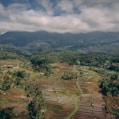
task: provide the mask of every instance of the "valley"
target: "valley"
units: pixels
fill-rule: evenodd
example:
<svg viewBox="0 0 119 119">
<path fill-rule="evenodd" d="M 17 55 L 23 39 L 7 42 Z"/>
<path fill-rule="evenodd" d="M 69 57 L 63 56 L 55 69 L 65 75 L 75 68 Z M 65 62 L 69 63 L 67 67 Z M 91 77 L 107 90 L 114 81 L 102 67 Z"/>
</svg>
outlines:
<svg viewBox="0 0 119 119">
<path fill-rule="evenodd" d="M 78 50 L 70 49 L 66 49 L 72 47 L 67 47 L 68 44 L 65 44 L 65 48 L 61 43 L 58 49 L 51 47 L 53 42 L 45 40 L 45 44 L 35 40 L 35 44 L 29 41 L 26 42 L 26 44 L 19 46 L 16 45 L 17 39 L 10 47 L 6 46 L 7 42 L 3 43 L 1 40 L 0 60 L 0 115 L 1 119 L 118 119 L 119 115 L 118 104 L 119 99 L 118 98 L 119 90 L 118 92 L 119 80 L 119 58 L 118 54 L 114 51 L 109 52 L 106 49 L 103 53 L 99 46 L 98 47 L 93 44 L 94 47 L 92 47 L 92 41 L 91 43 L 91 47 L 93 50 L 93 53 L 87 45 L 83 44 L 83 46 L 78 48 Z M 7 39 L 7 35 L 12 38 L 12 33 L 6 33 L 0 37 Z M 46 47 L 51 49 L 44 49 L 46 44 L 50 47 Z M 30 43 L 37 46 L 35 48 L 29 44 Z M 36 48 L 41 48 L 41 44 L 44 50 L 38 49 Z M 84 39 L 86 34 L 82 34 Z M 92 37 L 91 32 L 88 36 Z M 96 50 L 95 51 L 95 47 L 100 49 Z M 71 45 L 75 47 L 75 43 Z M 108 43 L 104 45 L 108 47 Z M 28 49 L 32 47 L 34 49 Z M 58 42 L 55 43 L 58 45 Z M 20 35 L 16 35 L 17 37 Z"/>
</svg>

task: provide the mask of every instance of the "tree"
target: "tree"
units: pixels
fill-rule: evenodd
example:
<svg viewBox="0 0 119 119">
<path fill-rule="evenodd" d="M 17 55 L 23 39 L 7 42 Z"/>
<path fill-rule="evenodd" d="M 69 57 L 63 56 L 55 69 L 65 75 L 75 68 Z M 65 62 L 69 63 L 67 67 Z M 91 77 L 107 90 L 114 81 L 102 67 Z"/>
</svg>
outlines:
<svg viewBox="0 0 119 119">
<path fill-rule="evenodd" d="M 52 70 L 51 66 L 49 65 L 49 61 L 46 59 L 41 57 L 41 58 L 37 56 L 38 57 L 32 58 L 32 60 L 31 61 L 33 69 L 37 71 L 39 71 L 45 73 L 45 75 L 47 75 L 48 77 L 48 75 L 53 73 Z"/>
<path fill-rule="evenodd" d="M 37 87 L 34 89 L 35 88 L 31 89 L 33 88 L 27 90 L 31 90 L 31 93 L 33 97 L 33 100 L 27 105 L 29 106 L 27 106 L 30 119 L 42 119 L 43 114 L 42 116 L 41 111 L 41 110 L 44 106 L 44 101 L 43 96 L 39 88 Z"/>
<path fill-rule="evenodd" d="M 101 91 L 102 94 L 106 96 L 110 95 L 115 96 L 119 96 L 119 90 L 118 92 L 119 82 L 118 75 L 116 74 L 111 75 L 109 78 L 105 78 L 101 80 L 98 82 L 98 86 L 100 87 Z"/>
<path fill-rule="evenodd" d="M 5 109 L 0 109 L 0 119 L 12 119 L 13 112 L 12 114 L 13 110 L 13 107 L 9 107 Z"/>
<path fill-rule="evenodd" d="M 112 75 L 108 78 L 100 80 L 98 84 L 98 85 L 101 89 L 101 92 L 105 97 L 106 95 L 105 100 L 105 111 L 112 114 L 117 118 L 115 119 L 119 119 L 119 110 L 118 106 L 119 108 L 119 102 L 118 104 L 119 100 L 119 97 L 118 99 L 119 93 L 119 82 L 118 75 L 116 74 L 114 74 Z"/>
</svg>

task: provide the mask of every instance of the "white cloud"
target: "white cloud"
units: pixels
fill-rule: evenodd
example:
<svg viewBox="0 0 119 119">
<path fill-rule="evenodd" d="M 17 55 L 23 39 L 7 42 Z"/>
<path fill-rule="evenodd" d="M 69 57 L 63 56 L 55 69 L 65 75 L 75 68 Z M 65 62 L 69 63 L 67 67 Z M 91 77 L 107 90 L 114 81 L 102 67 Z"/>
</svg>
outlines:
<svg viewBox="0 0 119 119">
<path fill-rule="evenodd" d="M 68 0 L 62 0 L 57 4 L 56 8 L 57 6 L 57 9 L 63 12 L 69 13 L 73 13 L 73 7 L 74 7 L 72 3 L 72 1 Z"/>
<path fill-rule="evenodd" d="M 118 15 L 119 7 L 118 9 L 119 4 L 118 0 L 113 0 L 116 2 L 114 3 L 110 0 L 94 0 L 88 0 L 90 2 L 86 2 L 87 0 L 57 0 L 57 4 L 53 7 L 53 3 L 50 2 L 50 0 L 36 0 L 38 4 L 42 6 L 45 10 L 41 10 L 29 9 L 30 8 L 30 4 L 26 3 L 26 4 L 15 3 L 11 4 L 7 7 L 4 7 L 1 3 L 0 6 L 0 32 L 11 31 L 17 30 L 18 31 L 33 31 L 46 30 L 52 32 L 86 32 L 99 30 L 100 31 L 119 31 L 119 13 Z M 76 8 L 82 12 L 80 14 L 76 14 L 74 10 L 74 8 Z M 61 11 L 60 16 L 56 16 L 52 15 L 56 12 L 57 9 L 60 13 Z"/>
<path fill-rule="evenodd" d="M 36 0 L 37 3 L 42 6 L 47 14 L 48 15 L 53 15 L 53 10 L 52 6 L 53 6 L 52 2 L 49 1 L 51 0 Z"/>
</svg>

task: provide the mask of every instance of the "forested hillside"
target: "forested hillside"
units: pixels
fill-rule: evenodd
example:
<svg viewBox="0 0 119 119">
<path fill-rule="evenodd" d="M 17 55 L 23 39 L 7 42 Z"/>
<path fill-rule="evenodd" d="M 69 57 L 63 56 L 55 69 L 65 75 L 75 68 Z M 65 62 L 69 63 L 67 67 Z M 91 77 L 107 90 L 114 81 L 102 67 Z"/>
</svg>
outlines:
<svg viewBox="0 0 119 119">
<path fill-rule="evenodd" d="M 8 32 L 0 36 L 0 47 L 5 49 L 14 50 L 12 49 L 21 51 L 26 50 L 29 52 L 27 53 L 38 53 L 45 52 L 51 50 L 79 50 L 95 52 L 103 52 L 110 51 L 110 53 L 117 52 L 119 51 L 118 44 L 119 46 L 119 32 L 98 32 L 80 33 L 73 34 L 71 33 L 62 33 L 64 34 L 58 33 L 51 33 L 43 31 L 38 31 L 40 32 Z M 23 47 L 22 48 L 22 49 L 19 48 Z"/>
</svg>

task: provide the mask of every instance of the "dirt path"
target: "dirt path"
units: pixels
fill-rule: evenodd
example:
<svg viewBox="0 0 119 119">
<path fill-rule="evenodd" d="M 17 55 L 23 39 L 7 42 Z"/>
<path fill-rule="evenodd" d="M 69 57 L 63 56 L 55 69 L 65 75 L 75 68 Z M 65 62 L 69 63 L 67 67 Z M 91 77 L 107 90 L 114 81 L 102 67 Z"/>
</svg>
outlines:
<svg viewBox="0 0 119 119">
<path fill-rule="evenodd" d="M 70 115 L 67 115 L 69 116 L 65 118 L 67 119 L 71 119 L 71 118 L 78 110 L 78 101 L 79 97 L 75 97 L 75 101 L 74 99 L 75 104 L 75 108 Z"/>
</svg>

